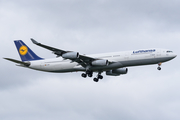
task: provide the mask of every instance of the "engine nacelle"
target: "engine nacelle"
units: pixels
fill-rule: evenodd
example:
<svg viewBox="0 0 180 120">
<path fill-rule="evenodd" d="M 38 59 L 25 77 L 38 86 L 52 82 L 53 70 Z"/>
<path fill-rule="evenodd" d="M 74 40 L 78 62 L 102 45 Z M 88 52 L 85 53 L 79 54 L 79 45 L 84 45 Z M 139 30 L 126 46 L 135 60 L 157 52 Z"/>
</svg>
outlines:
<svg viewBox="0 0 180 120">
<path fill-rule="evenodd" d="M 68 53 L 64 53 L 62 56 L 63 58 L 68 59 L 74 59 L 79 58 L 79 53 L 77 52 L 66 52 Z"/>
<path fill-rule="evenodd" d="M 127 74 L 128 70 L 127 68 L 118 68 L 120 69 L 109 70 L 111 71 L 106 71 L 106 75 L 115 76 L 119 76 L 121 74 Z"/>
<path fill-rule="evenodd" d="M 105 66 L 109 64 L 108 60 L 96 60 L 91 63 L 93 66 Z"/>
</svg>

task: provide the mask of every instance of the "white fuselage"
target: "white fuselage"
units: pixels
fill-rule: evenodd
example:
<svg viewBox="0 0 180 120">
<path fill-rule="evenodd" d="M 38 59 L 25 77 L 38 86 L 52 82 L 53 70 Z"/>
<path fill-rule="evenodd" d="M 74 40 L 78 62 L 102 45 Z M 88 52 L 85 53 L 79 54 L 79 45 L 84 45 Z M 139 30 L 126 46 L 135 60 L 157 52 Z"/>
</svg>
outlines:
<svg viewBox="0 0 180 120">
<path fill-rule="evenodd" d="M 169 52 L 165 49 L 144 49 L 146 50 L 127 51 L 122 52 L 106 53 L 102 54 L 86 55 L 90 57 L 108 60 L 108 61 L 112 63 L 106 66 L 91 66 L 91 70 L 94 71 L 105 71 L 119 68 L 131 66 L 145 65 L 156 64 L 168 61 L 176 57 L 176 54 L 172 53 L 171 51 Z M 82 71 L 86 71 L 86 68 L 83 67 L 76 62 L 74 62 L 70 60 L 63 60 L 63 59 L 59 57 L 60 58 L 46 59 L 34 61 L 30 61 L 30 65 L 29 68 L 42 71 L 53 72 L 67 72 Z"/>
</svg>

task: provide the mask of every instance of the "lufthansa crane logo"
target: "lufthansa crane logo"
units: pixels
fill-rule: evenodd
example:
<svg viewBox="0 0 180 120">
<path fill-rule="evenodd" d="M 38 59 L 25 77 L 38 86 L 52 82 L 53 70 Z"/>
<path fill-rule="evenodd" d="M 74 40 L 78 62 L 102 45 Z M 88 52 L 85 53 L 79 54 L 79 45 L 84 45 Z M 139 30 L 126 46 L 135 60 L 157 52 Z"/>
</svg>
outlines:
<svg viewBox="0 0 180 120">
<path fill-rule="evenodd" d="M 28 48 L 25 46 L 21 46 L 19 50 L 19 53 L 22 55 L 26 55 L 28 51 Z"/>
</svg>

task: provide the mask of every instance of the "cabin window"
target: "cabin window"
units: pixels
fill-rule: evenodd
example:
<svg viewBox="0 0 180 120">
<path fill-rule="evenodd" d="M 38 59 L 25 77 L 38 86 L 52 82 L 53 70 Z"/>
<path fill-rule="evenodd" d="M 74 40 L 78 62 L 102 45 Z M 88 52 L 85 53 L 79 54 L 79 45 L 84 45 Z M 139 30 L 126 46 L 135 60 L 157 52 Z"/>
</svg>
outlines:
<svg viewBox="0 0 180 120">
<path fill-rule="evenodd" d="M 100 58 L 109 58 L 113 56 L 104 56 L 102 57 L 97 57 Z"/>
<path fill-rule="evenodd" d="M 167 51 L 167 53 L 174 53 L 171 51 Z"/>
<path fill-rule="evenodd" d="M 120 55 L 115 55 L 112 57 L 120 57 Z"/>
</svg>

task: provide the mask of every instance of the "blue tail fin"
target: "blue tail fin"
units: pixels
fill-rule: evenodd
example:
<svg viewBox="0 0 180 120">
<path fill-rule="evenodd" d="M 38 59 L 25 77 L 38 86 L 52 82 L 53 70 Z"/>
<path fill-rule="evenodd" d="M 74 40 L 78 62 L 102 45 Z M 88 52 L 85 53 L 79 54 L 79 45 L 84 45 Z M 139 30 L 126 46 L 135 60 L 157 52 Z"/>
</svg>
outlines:
<svg viewBox="0 0 180 120">
<path fill-rule="evenodd" d="M 23 41 L 19 40 L 13 42 L 15 43 L 17 49 L 22 61 L 31 61 L 36 60 L 40 60 L 43 58 L 41 58 L 34 53 Z"/>
</svg>

